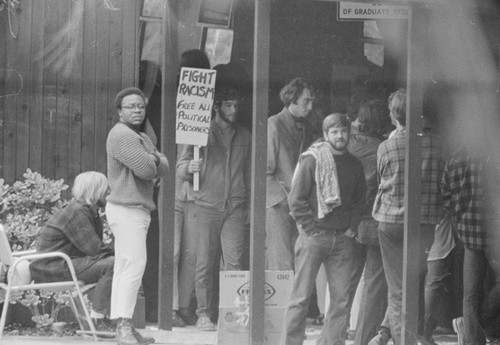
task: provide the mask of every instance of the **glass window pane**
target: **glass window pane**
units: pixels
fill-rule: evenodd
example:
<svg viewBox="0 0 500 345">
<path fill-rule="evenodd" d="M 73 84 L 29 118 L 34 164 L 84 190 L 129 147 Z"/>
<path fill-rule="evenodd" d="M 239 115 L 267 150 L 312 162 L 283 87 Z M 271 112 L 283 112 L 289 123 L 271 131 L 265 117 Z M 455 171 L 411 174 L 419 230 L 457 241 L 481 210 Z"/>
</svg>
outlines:
<svg viewBox="0 0 500 345">
<path fill-rule="evenodd" d="M 213 67 L 220 64 L 225 64 L 230 62 L 233 42 L 233 32 L 234 31 L 230 30 L 211 28 L 207 28 L 207 36 L 205 46 L 205 50 L 210 60 L 212 68 Z"/>
<path fill-rule="evenodd" d="M 154 17 L 162 18 L 162 14 L 165 7 L 164 4 L 165 0 L 145 0 L 144 3 L 142 14 L 143 16 L 147 16 Z"/>
<path fill-rule="evenodd" d="M 365 43 L 364 46 L 364 54 L 367 59 L 371 62 L 381 67 L 383 67 L 384 63 L 384 45 L 378 44 Z"/>
<path fill-rule="evenodd" d="M 380 39 L 384 38 L 381 35 L 376 21 L 372 20 L 370 21 L 364 21 L 363 36 L 369 38 Z"/>
<path fill-rule="evenodd" d="M 158 22 L 144 21 L 142 24 L 142 29 L 144 33 L 140 57 L 141 61 L 148 60 L 160 65 L 161 61 L 161 45 L 162 23 Z M 142 15 L 146 17 L 151 17 L 162 18 L 163 12 L 165 7 L 164 4 L 164 0 L 145 0 L 143 8 Z"/>
</svg>

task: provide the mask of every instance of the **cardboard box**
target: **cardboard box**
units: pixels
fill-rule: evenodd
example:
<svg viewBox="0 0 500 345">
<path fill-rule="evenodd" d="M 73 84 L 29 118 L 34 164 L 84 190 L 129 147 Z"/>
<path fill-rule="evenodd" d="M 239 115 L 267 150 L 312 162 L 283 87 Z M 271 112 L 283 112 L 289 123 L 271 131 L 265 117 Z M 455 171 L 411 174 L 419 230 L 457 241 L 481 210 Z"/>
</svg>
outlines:
<svg viewBox="0 0 500 345">
<path fill-rule="evenodd" d="M 250 291 L 250 286 L 249 279 L 251 274 L 247 271 L 222 271 L 220 274 L 220 282 L 219 313 L 218 325 L 217 344 L 221 345 L 231 345 L 235 344 L 242 345 L 248 344 L 249 333 L 248 314 L 248 298 Z M 279 343 L 279 339 L 282 331 L 285 311 L 292 288 L 294 271 L 265 271 L 265 327 L 264 332 L 265 344 L 272 345 Z"/>
</svg>

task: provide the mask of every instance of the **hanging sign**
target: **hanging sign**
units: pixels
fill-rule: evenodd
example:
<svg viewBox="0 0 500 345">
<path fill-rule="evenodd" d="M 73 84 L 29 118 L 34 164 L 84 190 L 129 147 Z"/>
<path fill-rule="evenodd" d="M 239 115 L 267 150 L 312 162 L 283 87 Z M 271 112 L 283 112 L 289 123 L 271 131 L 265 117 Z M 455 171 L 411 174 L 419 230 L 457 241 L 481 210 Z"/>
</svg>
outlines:
<svg viewBox="0 0 500 345">
<path fill-rule="evenodd" d="M 189 68 L 182 67 L 181 71 L 176 102 L 176 144 L 183 144 L 201 146 L 206 146 L 210 127 L 215 90 L 216 70 Z"/>
<path fill-rule="evenodd" d="M 410 15 L 410 7 L 402 5 L 390 5 L 369 3 L 347 2 L 339 2 L 337 14 L 338 20 L 367 20 L 390 19 L 408 19 Z"/>
</svg>

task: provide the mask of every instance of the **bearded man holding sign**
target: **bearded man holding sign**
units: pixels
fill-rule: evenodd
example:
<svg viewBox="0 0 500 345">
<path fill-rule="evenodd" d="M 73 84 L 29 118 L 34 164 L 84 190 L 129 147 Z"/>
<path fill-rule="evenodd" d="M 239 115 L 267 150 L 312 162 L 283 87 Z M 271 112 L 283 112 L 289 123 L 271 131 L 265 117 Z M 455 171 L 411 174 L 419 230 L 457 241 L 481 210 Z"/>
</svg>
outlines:
<svg viewBox="0 0 500 345">
<path fill-rule="evenodd" d="M 193 181 L 193 174 L 199 173 L 199 189 L 193 192 L 194 210 L 198 232 L 198 239 L 195 284 L 198 320 L 196 325 L 200 330 L 215 331 L 216 327 L 211 320 L 211 304 L 213 292 L 213 270 L 220 244 L 222 244 L 223 270 L 241 270 L 247 226 L 250 189 L 251 135 L 249 131 L 236 123 L 240 98 L 236 89 L 226 86 L 216 86 L 213 109 L 214 117 L 210 124 L 207 145 L 200 148 L 200 159 L 194 159 L 194 145 L 185 146 L 177 164 L 177 176 L 184 180 Z"/>
</svg>

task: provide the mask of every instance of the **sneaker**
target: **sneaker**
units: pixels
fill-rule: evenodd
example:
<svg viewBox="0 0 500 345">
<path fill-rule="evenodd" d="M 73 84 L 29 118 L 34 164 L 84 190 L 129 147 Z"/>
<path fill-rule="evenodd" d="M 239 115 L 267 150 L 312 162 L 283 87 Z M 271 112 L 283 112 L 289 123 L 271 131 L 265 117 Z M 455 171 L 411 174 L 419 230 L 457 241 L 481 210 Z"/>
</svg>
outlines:
<svg viewBox="0 0 500 345">
<path fill-rule="evenodd" d="M 199 317 L 196 323 L 196 327 L 200 330 L 205 331 L 216 331 L 216 328 L 214 324 L 213 324 L 208 316 L 202 316 L 200 317 Z"/>
<path fill-rule="evenodd" d="M 174 310 L 172 316 L 172 323 L 173 327 L 185 327 L 186 325 L 185 321 L 179 316 L 178 312 Z"/>
<path fill-rule="evenodd" d="M 389 334 L 386 330 L 382 328 L 375 337 L 370 340 L 368 344 L 369 345 L 387 345 L 390 339 L 391 338 Z"/>
<path fill-rule="evenodd" d="M 460 318 L 454 318 L 452 322 L 454 331 L 456 332 L 458 340 L 458 345 L 465 345 L 464 330 L 464 324 L 463 317 L 458 317 Z"/>
</svg>

